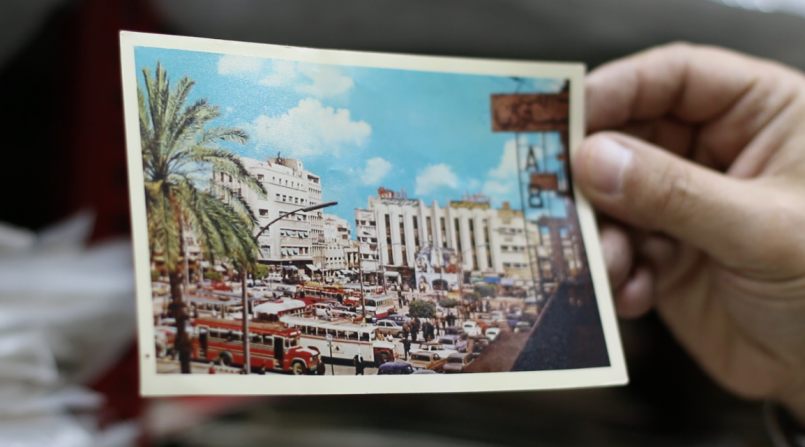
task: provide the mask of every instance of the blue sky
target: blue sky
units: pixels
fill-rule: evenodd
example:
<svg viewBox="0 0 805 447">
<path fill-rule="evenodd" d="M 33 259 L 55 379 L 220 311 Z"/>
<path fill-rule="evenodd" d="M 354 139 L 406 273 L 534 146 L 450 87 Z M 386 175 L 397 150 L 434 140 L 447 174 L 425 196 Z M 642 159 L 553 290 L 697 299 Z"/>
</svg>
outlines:
<svg viewBox="0 0 805 447">
<path fill-rule="evenodd" d="M 222 116 L 213 124 L 242 127 L 250 134 L 247 145 L 226 145 L 230 150 L 242 156 L 263 159 L 281 152 L 284 157 L 301 159 L 308 170 L 322 177 L 323 199 L 340 204 L 325 211 L 354 222 L 354 208 L 366 208 L 368 196 L 376 195 L 379 186 L 397 191 L 404 187 L 410 198 L 422 198 L 427 204 L 436 199 L 442 207 L 449 200 L 459 200 L 463 194 L 481 192 L 489 196 L 495 208 L 508 200 L 515 209 L 521 208 L 516 171 L 516 146 L 513 134 L 491 132 L 490 94 L 514 93 L 518 82 L 508 77 L 454 74 L 303 63 L 178 50 L 137 47 L 135 52 L 138 80 L 142 83 L 141 69 L 148 67 L 152 73 L 159 59 L 173 82 L 186 75 L 197 82 L 189 101 L 204 97 L 221 108 Z M 561 173 L 562 163 L 554 156 L 562 149 L 557 133 L 521 134 L 521 146 L 534 145 L 544 150 L 546 170 Z M 556 79 L 525 79 L 520 81 L 519 93 L 556 92 L 563 83 Z M 565 213 L 560 200 L 544 200 L 552 205 L 551 214 L 561 218 Z"/>
</svg>

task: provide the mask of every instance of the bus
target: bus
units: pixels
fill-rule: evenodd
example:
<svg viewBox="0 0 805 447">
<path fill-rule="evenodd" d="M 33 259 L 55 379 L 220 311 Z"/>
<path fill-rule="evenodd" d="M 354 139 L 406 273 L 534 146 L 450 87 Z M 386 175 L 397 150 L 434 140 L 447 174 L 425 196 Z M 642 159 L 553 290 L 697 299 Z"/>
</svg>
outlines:
<svg viewBox="0 0 805 447">
<path fill-rule="evenodd" d="M 359 352 L 364 361 L 378 365 L 392 361 L 397 357 L 394 343 L 375 338 L 377 334 L 375 325 L 363 325 L 355 324 L 348 320 L 336 321 L 326 321 L 308 318 L 286 316 L 281 318 L 282 322 L 287 324 L 299 331 L 301 339 L 303 345 L 319 351 L 322 355 L 333 360 L 352 361 Z M 327 334 L 332 335 L 332 352 L 327 340 Z"/>
<path fill-rule="evenodd" d="M 307 305 L 304 301 L 293 299 L 283 299 L 275 301 L 263 303 L 254 307 L 255 320 L 264 322 L 275 323 L 279 321 L 280 317 L 287 315 L 292 316 L 302 316 L 310 312 Z"/>
<path fill-rule="evenodd" d="M 300 331 L 280 323 L 251 322 L 249 326 L 250 356 L 250 366 L 261 374 L 269 371 L 290 373 L 295 375 L 312 374 L 318 373 L 321 360 L 319 351 L 300 346 Z M 192 347 L 191 359 L 195 361 L 212 362 L 228 366 L 243 366 L 244 359 L 242 321 L 216 318 L 200 318 L 193 321 L 194 330 L 191 337 Z"/>
<path fill-rule="evenodd" d="M 336 302 L 340 304 L 350 295 L 350 291 L 345 289 L 313 287 L 304 286 L 301 290 L 302 297 L 301 298 L 309 300 L 313 302 Z"/>
<path fill-rule="evenodd" d="M 379 296 L 367 296 L 364 300 L 366 308 L 366 314 L 376 317 L 379 320 L 387 317 L 395 312 L 394 303 L 394 297 L 391 295 L 383 295 Z M 361 314 L 360 302 L 356 308 L 356 313 Z"/>
<path fill-rule="evenodd" d="M 196 316 L 208 316 L 228 318 L 242 318 L 242 306 L 240 300 L 224 300 L 213 298 L 192 297 L 188 299 L 191 315 Z"/>
</svg>

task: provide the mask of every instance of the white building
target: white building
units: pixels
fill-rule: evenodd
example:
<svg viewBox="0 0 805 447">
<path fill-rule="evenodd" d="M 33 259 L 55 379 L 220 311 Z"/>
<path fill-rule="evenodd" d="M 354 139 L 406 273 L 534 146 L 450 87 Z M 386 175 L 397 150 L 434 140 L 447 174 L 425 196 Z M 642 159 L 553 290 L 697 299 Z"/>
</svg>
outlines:
<svg viewBox="0 0 805 447">
<path fill-rule="evenodd" d="M 348 221 L 332 214 L 323 214 L 323 233 L 325 249 L 324 252 L 324 260 L 321 265 L 321 269 L 326 272 L 339 272 L 350 268 L 350 256 L 356 253 L 351 235 L 351 226 Z"/>
<path fill-rule="evenodd" d="M 254 230 L 255 234 L 268 223 L 282 215 L 288 214 L 300 208 L 321 203 L 321 182 L 320 177 L 304 169 L 302 161 L 288 158 L 272 157 L 265 161 L 242 157 L 241 161 L 246 169 L 263 185 L 267 193 L 265 198 L 259 197 L 256 192 L 240 184 L 225 173 L 214 173 L 214 182 L 223 184 L 240 193 L 256 215 L 259 225 Z M 311 212 L 298 212 L 275 223 L 260 235 L 258 241 L 260 248 L 260 261 L 269 264 L 285 266 L 300 269 L 309 268 L 324 258 L 324 240 L 322 216 L 321 210 Z"/>
<path fill-rule="evenodd" d="M 521 211 L 512 210 L 507 202 L 499 209 L 492 208 L 489 201 L 480 196 L 466 197 L 460 201 L 450 201 L 444 208 L 434 201 L 429 207 L 420 199 L 409 199 L 403 190 L 398 194 L 380 187 L 377 197 L 369 197 L 367 209 L 355 209 L 356 235 L 361 247 L 362 264 L 365 270 L 376 270 L 378 260 L 383 266 L 414 267 L 416 254 L 425 247 L 442 247 L 454 250 L 463 271 L 504 274 L 508 277 L 530 281 L 528 245 L 538 248 L 550 242 L 541 236 L 533 222 L 528 222 L 528 233 L 525 232 L 526 224 Z M 536 261 L 536 253 L 532 252 L 532 258 Z M 534 276 L 538 279 L 536 266 Z"/>
</svg>

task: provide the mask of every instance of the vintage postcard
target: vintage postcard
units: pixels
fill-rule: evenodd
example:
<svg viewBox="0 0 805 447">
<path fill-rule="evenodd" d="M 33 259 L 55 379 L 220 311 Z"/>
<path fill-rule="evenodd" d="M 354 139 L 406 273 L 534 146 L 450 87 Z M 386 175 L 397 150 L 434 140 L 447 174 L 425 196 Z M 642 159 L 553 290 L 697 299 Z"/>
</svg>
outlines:
<svg viewBox="0 0 805 447">
<path fill-rule="evenodd" d="M 411 393 L 549 389 L 625 384 L 627 376 L 618 330 L 591 208 L 574 190 L 569 170 L 569 154 L 584 136 L 584 66 L 575 64 L 482 60 L 321 50 L 125 32 L 120 37 L 137 285 L 141 376 L 143 395 Z"/>
</svg>

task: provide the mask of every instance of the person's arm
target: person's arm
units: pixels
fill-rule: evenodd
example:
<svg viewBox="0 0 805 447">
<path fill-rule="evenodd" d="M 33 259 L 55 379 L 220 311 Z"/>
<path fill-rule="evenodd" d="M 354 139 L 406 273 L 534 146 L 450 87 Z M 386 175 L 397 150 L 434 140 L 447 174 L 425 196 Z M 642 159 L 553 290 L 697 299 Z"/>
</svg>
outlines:
<svg viewBox="0 0 805 447">
<path fill-rule="evenodd" d="M 715 48 L 679 44 L 658 48 L 603 66 L 589 75 L 587 82 L 589 136 L 572 158 L 576 184 L 602 214 L 601 241 L 619 315 L 634 318 L 654 307 L 676 338 L 711 376 L 732 392 L 747 398 L 776 400 L 805 422 L 805 205 L 805 77 L 799 72 L 774 63 Z"/>
</svg>

